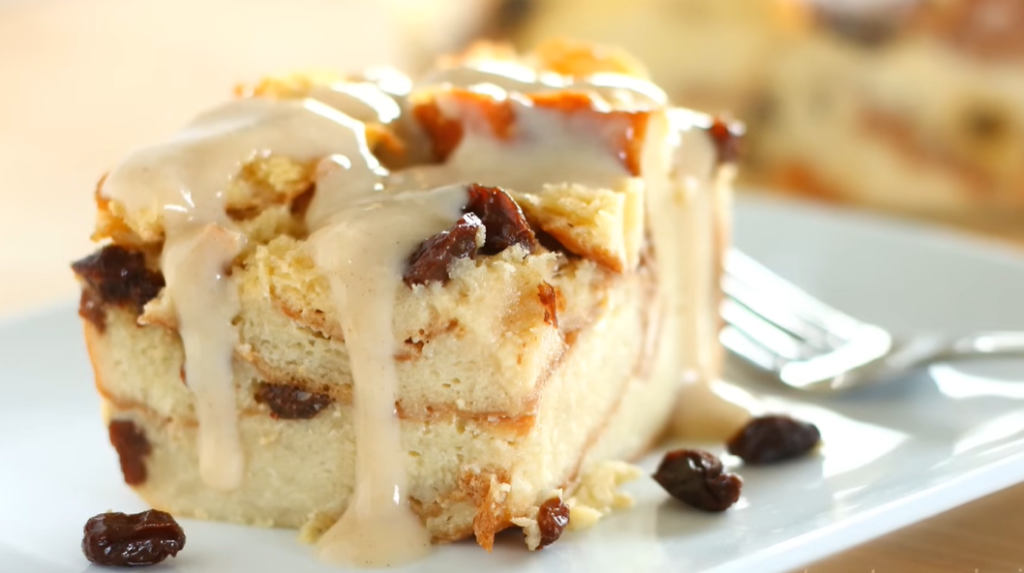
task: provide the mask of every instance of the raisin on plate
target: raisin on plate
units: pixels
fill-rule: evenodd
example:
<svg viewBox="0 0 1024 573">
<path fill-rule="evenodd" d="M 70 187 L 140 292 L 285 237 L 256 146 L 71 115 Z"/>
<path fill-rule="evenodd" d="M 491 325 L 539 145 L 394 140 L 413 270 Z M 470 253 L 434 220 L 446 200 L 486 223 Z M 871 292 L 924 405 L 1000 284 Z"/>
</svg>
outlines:
<svg viewBox="0 0 1024 573">
<path fill-rule="evenodd" d="M 795 458 L 804 455 L 820 444 L 821 434 L 816 426 L 784 415 L 768 415 L 752 419 L 726 443 L 729 453 L 739 457 L 749 464 L 770 464 Z"/>
<path fill-rule="evenodd" d="M 151 565 L 160 563 L 170 556 L 174 556 L 185 547 L 185 536 L 183 530 L 170 514 L 156 510 L 149 510 L 137 514 L 107 513 L 97 515 L 88 520 L 84 528 L 84 537 L 82 543 L 82 549 L 85 556 L 89 561 L 99 565 L 129 567 Z"/>
<path fill-rule="evenodd" d="M 723 512 L 738 501 L 743 483 L 741 477 L 724 471 L 721 461 L 710 453 L 698 450 L 683 449 L 667 452 L 653 477 L 667 492 L 675 498 L 697 509 L 710 512 Z"/>
</svg>

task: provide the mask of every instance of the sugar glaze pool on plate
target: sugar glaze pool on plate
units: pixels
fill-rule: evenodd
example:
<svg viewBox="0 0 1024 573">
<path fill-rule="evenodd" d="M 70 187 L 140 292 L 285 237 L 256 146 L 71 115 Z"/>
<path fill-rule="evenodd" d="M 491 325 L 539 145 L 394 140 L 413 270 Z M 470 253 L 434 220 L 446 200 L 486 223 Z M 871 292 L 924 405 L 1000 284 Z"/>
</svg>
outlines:
<svg viewBox="0 0 1024 573">
<path fill-rule="evenodd" d="M 492 556 L 468 542 L 440 548 L 415 570 L 453 573 L 487 571 L 572 572 L 785 572 L 813 560 L 1024 480 L 1024 362 L 1002 361 L 950 367 L 941 364 L 898 384 L 844 397 L 814 398 L 736 375 L 742 384 L 720 386 L 766 411 L 785 411 L 817 423 L 826 441 L 821 456 L 779 466 L 747 469 L 727 457 L 726 461 L 747 480 L 741 503 L 723 515 L 703 515 L 672 504 L 650 479 L 629 486 L 638 501 L 634 510 L 615 514 L 589 532 L 573 533 L 538 554 L 527 554 L 516 531 L 502 536 Z M 1024 323 L 1024 306 L 1017 302 L 1024 283 L 1024 256 L 1003 247 L 875 217 L 773 200 L 744 198 L 737 207 L 737 244 L 751 255 L 832 305 L 898 333 L 1020 329 Z M 92 570 L 80 554 L 81 527 L 89 516 L 108 509 L 134 511 L 146 508 L 121 482 L 115 453 L 108 447 L 73 304 L 0 323 L 0 562 L 0 571 L 16 573 L 76 573 Z M 184 551 L 164 569 L 185 573 L 236 573 L 271 570 L 305 573 L 338 571 L 315 562 L 311 549 L 295 542 L 295 533 L 184 520 L 188 540 Z M 645 468 L 652 471 L 659 457 L 644 459 Z"/>
</svg>

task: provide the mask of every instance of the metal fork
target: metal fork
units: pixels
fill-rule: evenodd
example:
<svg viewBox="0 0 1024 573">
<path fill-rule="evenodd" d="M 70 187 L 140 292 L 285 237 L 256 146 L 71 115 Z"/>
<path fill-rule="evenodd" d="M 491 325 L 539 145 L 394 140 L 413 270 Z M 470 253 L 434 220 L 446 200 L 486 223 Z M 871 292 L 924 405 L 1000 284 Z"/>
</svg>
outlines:
<svg viewBox="0 0 1024 573">
<path fill-rule="evenodd" d="M 930 363 L 980 357 L 1005 356 L 1024 357 L 1024 332 L 981 332 L 953 338 L 922 336 L 900 339 L 878 326 L 860 321 L 825 304 L 783 279 L 738 250 L 731 248 L 726 257 L 722 286 L 725 296 L 721 306 L 721 315 L 725 322 L 719 338 L 728 350 L 758 368 L 774 375 L 785 385 L 801 390 L 823 393 L 834 393 L 895 380 L 914 369 Z"/>
</svg>

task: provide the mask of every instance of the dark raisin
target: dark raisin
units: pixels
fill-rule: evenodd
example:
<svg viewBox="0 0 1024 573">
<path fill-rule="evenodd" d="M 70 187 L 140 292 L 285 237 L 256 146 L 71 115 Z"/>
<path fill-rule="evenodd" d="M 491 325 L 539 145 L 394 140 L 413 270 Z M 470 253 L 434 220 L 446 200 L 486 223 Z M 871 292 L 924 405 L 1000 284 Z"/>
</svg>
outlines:
<svg viewBox="0 0 1024 573">
<path fill-rule="evenodd" d="M 667 492 L 675 498 L 695 508 L 710 512 L 723 512 L 739 500 L 743 481 L 740 477 L 724 471 L 721 461 L 713 455 L 704 451 L 683 449 L 667 452 L 653 477 Z"/>
<path fill-rule="evenodd" d="M 407 285 L 425 284 L 432 282 L 444 282 L 448 280 L 450 264 L 460 258 L 475 257 L 477 250 L 477 234 L 483 225 L 480 219 L 475 214 L 467 213 L 449 230 L 437 234 L 422 242 L 414 253 L 410 256 L 403 280 Z"/>
<path fill-rule="evenodd" d="M 558 326 L 558 320 L 557 316 L 559 295 L 558 291 L 548 283 L 543 282 L 537 286 L 540 301 L 544 309 L 544 322 L 557 328 Z"/>
<path fill-rule="evenodd" d="M 138 485 L 144 483 L 147 477 L 147 470 L 145 459 L 151 452 L 151 446 L 144 432 L 134 422 L 127 420 L 116 420 L 111 422 L 108 428 L 109 438 L 119 457 L 120 465 L 125 482 L 129 485 Z"/>
<path fill-rule="evenodd" d="M 739 124 L 716 117 L 707 131 L 711 137 L 716 149 L 718 163 L 722 164 L 735 163 L 739 157 L 740 142 L 743 134 L 743 127 Z"/>
<path fill-rule="evenodd" d="M 298 386 L 286 384 L 259 383 L 254 397 L 257 403 L 264 404 L 270 409 L 272 417 L 276 419 L 308 419 L 316 416 L 319 412 L 334 402 L 333 398 L 327 394 L 308 391 Z"/>
<path fill-rule="evenodd" d="M 477 184 L 470 184 L 467 189 L 469 198 L 464 211 L 477 215 L 487 231 L 484 245 L 480 252 L 485 255 L 497 254 L 514 245 L 523 245 L 529 252 L 533 252 L 537 244 L 537 240 L 522 211 L 513 198 L 501 189 L 494 187 L 488 187 Z"/>
<path fill-rule="evenodd" d="M 821 437 L 819 430 L 815 425 L 797 420 L 785 415 L 769 415 L 752 419 L 727 442 L 728 451 L 750 464 L 768 464 L 794 458 L 807 453 L 819 444 Z"/>
<path fill-rule="evenodd" d="M 477 252 L 487 255 L 497 254 L 514 245 L 524 245 L 529 253 L 537 247 L 537 239 L 517 203 L 506 193 L 499 188 L 470 184 L 467 188 L 468 198 L 463 217 L 450 229 L 423 241 L 410 257 L 403 278 L 406 284 L 413 285 L 448 281 L 450 264 L 457 259 L 467 257 L 474 258 Z M 483 225 L 485 231 L 484 245 L 478 248 L 476 241 L 477 230 Z"/>
<path fill-rule="evenodd" d="M 72 264 L 72 269 L 84 282 L 87 287 L 93 289 L 98 295 L 98 300 L 105 304 L 128 306 L 140 314 L 144 305 L 158 295 L 164 286 L 164 278 L 160 273 L 147 268 L 144 254 L 115 245 L 108 245 L 91 255 Z"/>
<path fill-rule="evenodd" d="M 184 548 L 186 539 L 183 530 L 170 514 L 156 510 L 149 510 L 137 514 L 107 513 L 97 515 L 88 520 L 84 528 L 82 547 L 83 553 L 89 561 L 100 565 L 125 567 L 153 565 L 161 562 L 170 556 L 174 556 Z"/>
<path fill-rule="evenodd" d="M 539 547 L 544 547 L 553 543 L 559 539 L 570 520 L 570 511 L 568 507 L 560 498 L 554 497 L 544 502 L 539 508 L 537 517 L 537 521 L 541 536 Z"/>
</svg>

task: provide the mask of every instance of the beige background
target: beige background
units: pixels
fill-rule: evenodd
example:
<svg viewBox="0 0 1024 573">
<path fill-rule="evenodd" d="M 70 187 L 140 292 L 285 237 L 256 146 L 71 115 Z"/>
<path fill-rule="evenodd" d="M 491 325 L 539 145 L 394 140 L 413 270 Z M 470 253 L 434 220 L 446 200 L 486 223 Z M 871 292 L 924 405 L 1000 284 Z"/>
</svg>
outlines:
<svg viewBox="0 0 1024 573">
<path fill-rule="evenodd" d="M 359 1 L 353 0 L 89 0 L 22 1 L 0 0 L 0 291 L 0 316 L 74 296 L 77 289 L 66 264 L 92 250 L 88 239 L 93 217 L 92 191 L 99 176 L 136 145 L 158 139 L 188 120 L 194 113 L 229 96 L 235 83 L 279 71 L 322 67 L 355 69 L 372 64 L 406 65 L 427 51 L 458 40 L 458 35 L 434 26 L 435 21 L 459 28 L 490 0 L 444 3 L 457 8 L 446 12 L 420 0 Z M 807 573 L 1019 573 L 1024 571 L 1024 485 L 872 542 L 806 569 Z"/>
</svg>

